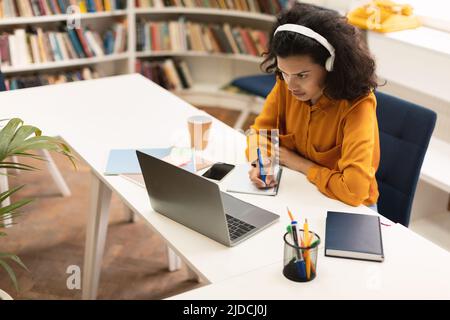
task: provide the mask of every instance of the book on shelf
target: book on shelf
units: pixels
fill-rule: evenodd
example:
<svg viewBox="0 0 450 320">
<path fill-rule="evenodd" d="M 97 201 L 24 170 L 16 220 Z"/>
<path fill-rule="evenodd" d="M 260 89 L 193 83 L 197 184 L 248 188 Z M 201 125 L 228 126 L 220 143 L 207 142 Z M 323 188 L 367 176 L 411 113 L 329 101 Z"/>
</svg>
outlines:
<svg viewBox="0 0 450 320">
<path fill-rule="evenodd" d="M 13 66 L 25 66 L 42 63 L 92 57 L 99 57 L 110 54 L 125 52 L 127 38 L 125 21 L 124 23 L 116 23 L 101 36 L 98 32 L 94 31 L 89 28 L 77 29 L 72 29 L 63 24 L 56 30 L 52 30 L 44 31 L 42 27 L 37 27 L 17 28 L 11 33 L 3 32 L 0 36 L 0 59 L 2 67 Z"/>
<path fill-rule="evenodd" d="M 156 83 L 169 90 L 179 90 L 191 88 L 193 84 L 191 73 L 186 62 L 182 60 L 165 59 L 160 61 L 142 61 L 138 59 L 136 63 L 136 72 L 138 72 Z"/>
<path fill-rule="evenodd" d="M 63 72 L 48 74 L 37 74 L 21 76 L 5 76 L 5 85 L 7 90 L 15 90 L 25 88 L 47 85 L 70 82 L 92 79 L 98 78 L 99 76 L 98 72 L 88 67 L 81 68 L 83 69 L 67 70 Z"/>
<path fill-rule="evenodd" d="M 107 12 L 121 9 L 125 9 L 127 4 L 126 0 L 0 0 L 0 19 L 4 18 L 27 17 L 44 16 L 77 12 L 84 13 Z"/>
<path fill-rule="evenodd" d="M 212 53 L 243 54 L 247 55 L 260 56 L 265 52 L 268 45 L 269 38 L 267 32 L 238 26 L 232 26 L 228 23 L 222 24 L 199 23 L 191 21 L 186 21 L 184 17 L 177 20 L 167 21 L 147 21 L 141 18 L 136 25 L 136 47 L 137 51 L 151 52 L 166 51 L 180 52 L 189 51 Z"/>
<path fill-rule="evenodd" d="M 282 9 L 287 7 L 291 2 L 288 0 L 199 0 L 135 0 L 135 4 L 137 8 L 154 8 L 175 7 L 198 8 L 208 8 L 215 9 L 234 10 L 258 13 L 263 13 L 273 15 L 278 14 Z"/>
</svg>

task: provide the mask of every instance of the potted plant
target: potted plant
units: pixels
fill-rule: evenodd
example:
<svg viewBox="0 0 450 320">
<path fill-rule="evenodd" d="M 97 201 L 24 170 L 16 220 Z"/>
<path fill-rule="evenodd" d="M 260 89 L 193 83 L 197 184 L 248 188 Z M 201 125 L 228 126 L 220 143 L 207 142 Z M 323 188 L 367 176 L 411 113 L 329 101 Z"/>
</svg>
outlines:
<svg viewBox="0 0 450 320">
<path fill-rule="evenodd" d="M 43 136 L 38 128 L 30 125 L 25 125 L 21 119 L 13 118 L 6 123 L 0 131 L 0 174 L 6 174 L 6 169 L 13 169 L 29 171 L 38 169 L 28 164 L 6 160 L 14 156 L 21 157 L 27 157 L 45 161 L 45 159 L 31 152 L 44 149 L 51 151 L 55 151 L 67 156 L 75 167 L 74 158 L 68 146 L 59 139 L 54 137 Z M 22 199 L 2 207 L 0 206 L 0 242 L 2 237 L 6 236 L 4 229 L 13 223 L 11 221 L 19 216 L 19 209 L 30 203 L 33 199 Z M 9 276 L 16 290 L 19 290 L 17 279 L 14 272 L 10 265 L 11 262 L 17 264 L 23 268 L 27 269 L 19 257 L 11 253 L 6 253 L 0 252 L 0 271 L 4 270 Z M 25 186 L 21 186 L 15 187 L 0 193 L 0 205 L 8 198 Z M 5 299 L 11 299 L 10 296 L 0 289 L 0 300 Z M 0 120 L 0 125 L 6 122 L 8 120 Z"/>
</svg>

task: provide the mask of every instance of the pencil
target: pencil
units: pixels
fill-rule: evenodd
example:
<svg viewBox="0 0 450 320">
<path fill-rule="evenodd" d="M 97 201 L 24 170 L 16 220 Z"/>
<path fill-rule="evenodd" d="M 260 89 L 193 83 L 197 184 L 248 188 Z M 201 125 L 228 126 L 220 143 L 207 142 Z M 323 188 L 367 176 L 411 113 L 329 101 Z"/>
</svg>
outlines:
<svg viewBox="0 0 450 320">
<path fill-rule="evenodd" d="M 288 207 L 287 208 L 288 214 L 290 218 L 291 221 L 294 221 L 294 219 L 291 212 L 290 211 Z"/>
<path fill-rule="evenodd" d="M 303 254 L 305 262 L 306 265 L 306 261 L 310 261 L 311 271 L 311 272 L 315 274 L 316 273 L 314 265 L 311 261 L 310 254 L 309 250 L 303 250 Z M 303 241 L 301 241 L 301 245 L 302 247 L 306 247 Z M 312 247 L 318 240 L 311 245 Z"/>
<path fill-rule="evenodd" d="M 311 260 L 309 252 L 309 248 L 308 250 L 307 248 L 306 253 L 305 261 L 306 265 L 306 275 L 308 280 L 310 279 L 311 271 Z M 310 243 L 310 239 L 309 230 L 307 219 L 305 219 L 304 228 L 304 236 L 305 246 L 308 247 L 309 247 Z"/>
</svg>

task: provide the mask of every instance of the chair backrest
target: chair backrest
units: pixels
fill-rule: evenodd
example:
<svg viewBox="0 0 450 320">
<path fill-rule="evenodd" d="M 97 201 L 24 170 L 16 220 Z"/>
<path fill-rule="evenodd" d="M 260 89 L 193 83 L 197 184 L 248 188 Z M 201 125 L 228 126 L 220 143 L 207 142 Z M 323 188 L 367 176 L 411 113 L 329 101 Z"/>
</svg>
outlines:
<svg viewBox="0 0 450 320">
<path fill-rule="evenodd" d="M 410 213 L 420 171 L 423 161 L 435 124 L 437 116 L 433 111 L 395 97 L 376 91 L 377 105 L 377 114 L 380 138 L 380 165 L 376 174 L 380 195 L 378 202 L 378 210 L 380 214 L 407 227 L 410 219 Z"/>
<path fill-rule="evenodd" d="M 3 73 L 0 70 L 0 92 L 2 91 L 6 91 L 6 87 Z"/>
<path fill-rule="evenodd" d="M 274 86 L 276 82 L 276 76 L 273 74 L 264 74 L 262 75 L 246 76 L 238 78 L 232 81 L 232 85 L 233 85 L 243 90 L 258 96 L 265 98 L 270 92 Z"/>
</svg>

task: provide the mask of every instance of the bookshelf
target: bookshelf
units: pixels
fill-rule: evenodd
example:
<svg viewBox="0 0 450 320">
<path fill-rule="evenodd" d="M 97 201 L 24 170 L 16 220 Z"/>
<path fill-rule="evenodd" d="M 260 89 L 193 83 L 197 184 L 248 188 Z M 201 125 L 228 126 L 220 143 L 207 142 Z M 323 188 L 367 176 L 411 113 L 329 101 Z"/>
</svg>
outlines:
<svg viewBox="0 0 450 320">
<path fill-rule="evenodd" d="M 208 8 L 197 8 L 175 7 L 167 7 L 165 8 L 135 8 L 135 12 L 137 16 L 148 15 L 152 15 L 177 14 L 181 14 L 187 16 L 206 16 L 223 17 L 235 19 L 240 19 L 240 21 L 245 21 L 243 20 L 258 22 L 268 22 L 270 23 L 274 21 L 274 17 L 271 15 L 260 13 L 248 12 L 235 10 L 231 10 Z"/>
<path fill-rule="evenodd" d="M 69 14 L 57 14 L 55 15 L 38 16 L 28 17 L 0 18 L 0 27 L 7 26 L 16 25 L 33 24 L 37 24 L 51 22 L 62 21 L 66 21 L 73 16 Z M 127 10 L 115 10 L 108 12 L 85 13 L 79 15 L 80 19 L 84 20 L 88 19 L 92 19 L 114 17 L 127 16 Z"/>
<path fill-rule="evenodd" d="M 135 58 L 143 60 L 154 60 L 165 58 L 181 59 L 187 62 L 192 75 L 194 84 L 191 88 L 173 91 L 178 96 L 192 104 L 202 106 L 216 106 L 248 112 L 259 112 L 262 105 L 263 100 L 256 97 L 243 94 L 227 92 L 221 90 L 225 85 L 230 83 L 236 77 L 261 73 L 259 66 L 263 59 L 259 56 L 237 53 L 190 51 L 183 50 L 177 51 L 136 51 Z M 172 21 L 182 17 L 191 22 L 207 24 L 211 23 L 220 24 L 228 23 L 231 27 L 238 26 L 259 30 L 269 33 L 275 20 L 274 16 L 269 14 L 236 10 L 198 7 L 194 8 L 178 7 L 161 7 L 157 8 L 134 8 L 136 21 L 144 20 L 151 21 Z"/>
<path fill-rule="evenodd" d="M 49 11 L 50 4 L 53 0 L 2 0 L 0 3 L 2 15 L 0 19 L 0 35 L 8 34 L 8 52 L 12 54 L 9 41 L 9 36 L 14 35 L 17 29 L 25 30 L 28 46 L 28 57 L 27 62 L 13 63 L 11 56 L 7 63 L 2 55 L 1 69 L 6 78 L 27 77 L 34 75 L 62 73 L 73 70 L 80 70 L 85 67 L 93 68 L 101 77 L 132 72 L 130 68 L 129 31 L 130 24 L 128 22 L 132 1 L 116 0 L 102 0 L 103 7 L 96 7 L 94 11 L 87 7 L 87 12 L 80 12 L 76 9 L 74 14 L 69 14 L 75 10 L 63 11 L 63 5 L 67 6 L 78 2 L 73 0 L 57 0 L 58 10 L 53 6 Z M 100 37 L 96 41 L 103 53 L 97 52 L 91 56 L 83 56 L 77 51 L 73 54 L 67 54 L 68 48 L 66 40 L 59 39 L 58 46 L 60 52 L 66 51 L 65 55 L 57 57 L 54 50 L 54 42 L 50 46 L 50 54 L 44 54 L 39 49 L 38 60 L 30 42 L 30 35 L 36 34 L 36 29 L 40 29 L 45 33 L 68 33 L 61 28 L 74 22 L 74 18 L 79 19 L 80 25 L 85 31 L 87 26 L 94 33 L 98 33 Z M 127 37 L 124 44 L 126 48 L 108 53 L 102 41 L 106 31 L 115 24 L 120 24 L 124 26 L 126 31 L 123 35 Z M 11 8 L 8 15 L 6 15 L 5 4 L 9 1 L 9 6 L 15 2 L 16 8 L 11 15 Z M 20 16 L 27 11 L 22 8 L 29 1 L 31 9 L 26 16 Z M 32 3 L 40 3 L 40 12 Z M 20 1 L 22 12 L 18 7 Z M 61 48 L 62 42 L 65 49 Z M 75 47 L 72 41 L 72 49 Z M 114 35 L 116 30 L 112 29 Z M 92 48 L 91 43 L 87 44 Z M 46 6 L 41 4 L 45 2 Z M 1 53 L 3 55 L 4 49 Z"/>
<path fill-rule="evenodd" d="M 242 54 L 213 53 L 202 52 L 192 51 L 184 51 L 180 52 L 172 51 L 160 51 L 156 52 L 148 51 L 143 52 L 136 52 L 136 58 L 148 58 L 165 57 L 169 56 L 174 57 L 183 57 L 181 58 L 190 57 L 204 58 L 219 59 L 231 60 L 240 61 L 247 61 L 253 63 L 259 63 L 263 60 L 259 57 Z"/>
<path fill-rule="evenodd" d="M 169 58 L 186 61 L 194 83 L 190 89 L 174 90 L 176 94 L 192 103 L 205 106 L 210 105 L 226 107 L 234 109 L 248 108 L 251 103 L 257 100 L 246 95 L 224 92 L 219 90 L 236 77 L 260 73 L 259 65 L 262 61 L 262 57 L 248 54 L 237 53 L 190 51 L 185 50 L 177 51 L 166 50 L 162 51 L 137 51 L 137 25 L 141 20 L 158 22 L 176 20 L 183 16 L 188 21 L 203 24 L 222 24 L 227 23 L 232 26 L 236 26 L 269 32 L 276 17 L 270 14 L 256 12 L 241 10 L 234 8 L 225 9 L 210 7 L 179 7 L 175 6 L 143 7 L 135 7 L 135 0 L 127 0 L 125 8 L 104 12 L 82 13 L 78 15 L 82 27 L 88 26 L 92 29 L 101 33 L 114 22 L 121 21 L 127 26 L 127 51 L 108 55 L 16 66 L 2 66 L 2 71 L 6 77 L 12 76 L 43 73 L 58 70 L 62 72 L 66 69 L 85 66 L 94 67 L 100 76 L 107 76 L 135 72 L 138 61 L 159 61 Z M 73 16 L 66 14 L 19 17 L 6 17 L 0 18 L 0 35 L 4 32 L 12 32 L 17 28 L 25 28 L 29 26 L 51 29 L 71 20 Z M 219 2 L 214 2 L 215 7 Z M 243 0 L 232 0 L 241 2 Z"/>
<path fill-rule="evenodd" d="M 69 60 L 35 64 L 25 66 L 21 66 L 3 67 L 2 72 L 6 75 L 20 73 L 30 72 L 35 71 L 57 69 L 68 68 L 72 68 L 78 66 L 91 65 L 108 62 L 112 62 L 124 60 L 128 60 L 128 53 L 121 53 L 115 54 L 108 55 L 101 57 L 97 57 L 74 59 Z"/>
</svg>

